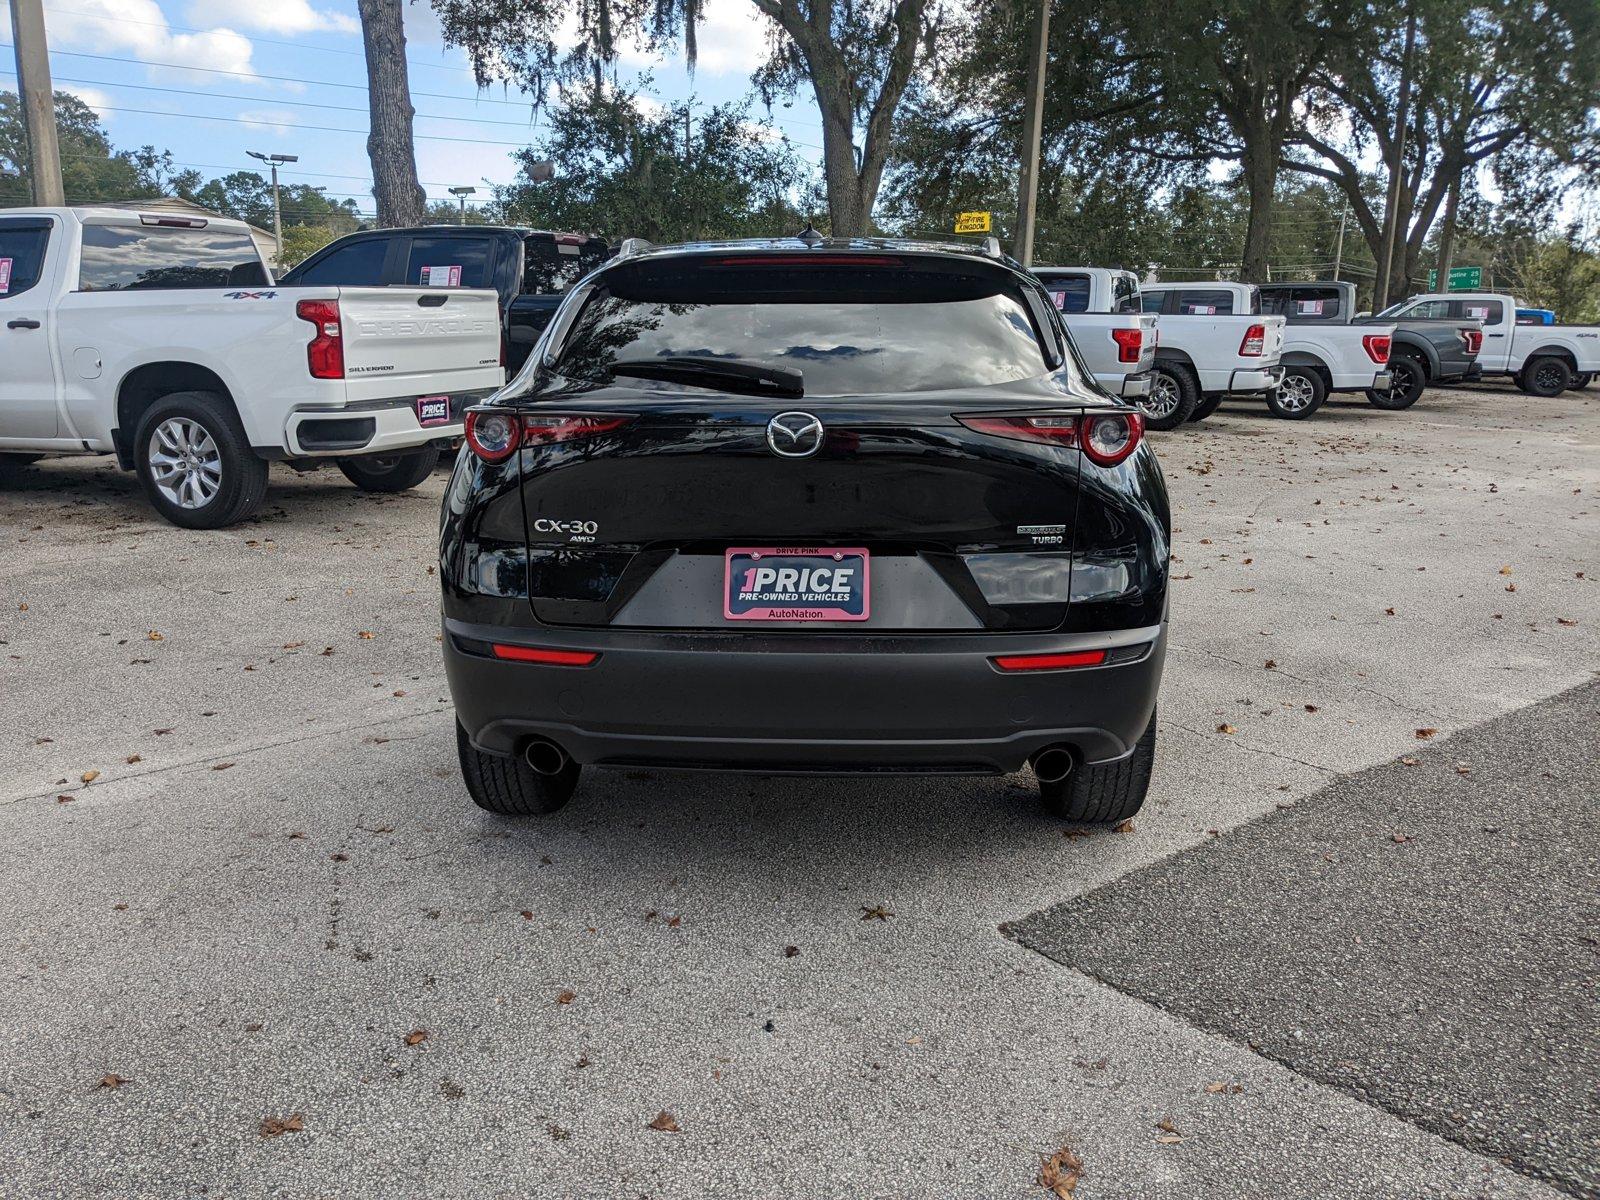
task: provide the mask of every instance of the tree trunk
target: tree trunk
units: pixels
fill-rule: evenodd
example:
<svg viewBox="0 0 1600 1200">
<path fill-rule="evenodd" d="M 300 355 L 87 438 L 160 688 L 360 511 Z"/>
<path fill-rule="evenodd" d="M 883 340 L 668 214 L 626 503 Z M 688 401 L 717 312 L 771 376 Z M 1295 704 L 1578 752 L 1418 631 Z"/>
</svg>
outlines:
<svg viewBox="0 0 1600 1200">
<path fill-rule="evenodd" d="M 367 66 L 370 116 L 370 130 L 367 146 L 373 176 L 378 226 L 391 227 L 423 224 L 426 214 L 426 195 L 418 180 L 413 135 L 414 110 L 410 102 L 403 24 L 403 0 L 358 0 Z"/>
<path fill-rule="evenodd" d="M 1272 135 L 1270 121 L 1252 122 L 1246 128 L 1242 166 L 1248 197 L 1248 215 L 1240 281 L 1256 283 L 1268 283 L 1268 254 L 1272 220 L 1278 146 Z"/>
<path fill-rule="evenodd" d="M 1437 269 L 1437 290 L 1443 292 L 1448 291 L 1449 274 L 1453 264 L 1454 244 L 1461 182 L 1459 178 L 1450 184 L 1445 210 L 1439 245 Z"/>
</svg>

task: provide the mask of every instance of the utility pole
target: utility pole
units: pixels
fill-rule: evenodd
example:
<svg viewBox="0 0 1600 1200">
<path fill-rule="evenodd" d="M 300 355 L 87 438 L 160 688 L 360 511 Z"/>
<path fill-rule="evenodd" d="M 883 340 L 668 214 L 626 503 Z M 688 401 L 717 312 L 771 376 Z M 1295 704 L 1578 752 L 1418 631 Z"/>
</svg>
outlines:
<svg viewBox="0 0 1600 1200">
<path fill-rule="evenodd" d="M 1408 117 L 1412 63 L 1416 29 L 1416 14 L 1412 3 L 1407 3 L 1408 12 L 1399 86 L 1393 153 L 1386 197 L 1381 257 L 1378 264 L 1374 299 L 1375 311 L 1388 307 L 1394 249 L 1396 240 L 1401 177 L 1404 165 L 1404 148 Z"/>
<path fill-rule="evenodd" d="M 466 225 L 466 200 L 468 196 L 475 194 L 476 188 L 472 186 L 449 187 L 449 192 L 457 197 L 460 203 L 460 218 L 458 224 Z"/>
<path fill-rule="evenodd" d="M 28 163 L 33 201 L 37 206 L 60 207 L 65 204 L 42 0 L 10 0 L 10 6 L 21 109 L 28 143 Z"/>
<path fill-rule="evenodd" d="M 1336 242 L 1333 269 L 1333 281 L 1338 282 L 1342 264 L 1342 254 L 1346 224 L 1349 209 L 1348 200 L 1343 200 Z"/>
<path fill-rule="evenodd" d="M 1019 208 L 1014 246 L 1019 261 L 1025 267 L 1032 266 L 1036 224 L 1036 213 L 1045 80 L 1052 0 L 1036 0 L 1037 12 L 1034 39 L 1029 57 L 1019 178 Z"/>
<path fill-rule="evenodd" d="M 299 156 L 246 151 L 247 155 L 269 164 L 271 171 L 271 184 L 273 196 L 273 226 L 276 250 L 276 260 L 281 264 L 283 253 L 283 243 L 279 194 L 278 165 L 297 162 Z"/>
</svg>

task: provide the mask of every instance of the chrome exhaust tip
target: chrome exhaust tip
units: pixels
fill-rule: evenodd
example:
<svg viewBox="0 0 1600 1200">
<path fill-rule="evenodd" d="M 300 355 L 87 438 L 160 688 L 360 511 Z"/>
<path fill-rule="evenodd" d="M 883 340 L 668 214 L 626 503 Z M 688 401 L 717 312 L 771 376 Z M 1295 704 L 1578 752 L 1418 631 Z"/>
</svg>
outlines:
<svg viewBox="0 0 1600 1200">
<path fill-rule="evenodd" d="M 1074 766 L 1073 754 L 1069 749 L 1059 746 L 1052 746 L 1039 751 L 1030 759 L 1030 764 L 1038 780 L 1042 783 L 1056 783 L 1068 777 Z"/>
<path fill-rule="evenodd" d="M 561 773 L 566 767 L 569 761 L 567 753 L 559 746 L 553 742 L 541 739 L 533 739 L 528 742 L 523 751 L 524 758 L 530 768 L 540 775 L 553 776 Z"/>
</svg>

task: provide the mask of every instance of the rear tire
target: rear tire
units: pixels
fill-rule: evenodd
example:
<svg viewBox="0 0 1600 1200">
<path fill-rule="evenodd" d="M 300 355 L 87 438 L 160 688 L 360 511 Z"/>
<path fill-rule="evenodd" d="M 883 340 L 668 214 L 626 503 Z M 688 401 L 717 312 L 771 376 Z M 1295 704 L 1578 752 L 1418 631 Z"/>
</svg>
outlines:
<svg viewBox="0 0 1600 1200">
<path fill-rule="evenodd" d="M 1370 404 L 1387 411 L 1399 411 L 1411 407 L 1421 395 L 1428 383 L 1426 369 L 1421 362 L 1408 356 L 1391 357 L 1388 366 L 1391 377 L 1391 384 L 1388 390 L 1367 389 L 1366 394 Z"/>
<path fill-rule="evenodd" d="M 138 421 L 131 450 L 136 472 L 153 507 L 164 519 L 183 528 L 218 529 L 237 523 L 255 512 L 264 498 L 268 483 L 268 463 L 254 454 L 238 416 L 224 396 L 208 392 L 193 391 L 168 394 L 151 404 Z"/>
<path fill-rule="evenodd" d="M 1191 414 L 1189 419 L 1190 423 L 1196 423 L 1204 420 L 1217 411 L 1224 398 L 1223 392 L 1203 396 Z"/>
<path fill-rule="evenodd" d="M 408 490 L 427 479 L 438 464 L 440 455 L 436 447 L 427 447 L 418 451 L 388 455 L 375 455 L 341 458 L 336 461 L 340 471 L 361 490 L 373 493 L 396 493 Z"/>
<path fill-rule="evenodd" d="M 1192 371 L 1180 363 L 1158 362 L 1152 372 L 1151 393 L 1133 402 L 1145 415 L 1146 428 L 1154 430 L 1171 430 L 1185 424 L 1200 401 L 1199 384 Z"/>
<path fill-rule="evenodd" d="M 1593 377 L 1593 373 L 1585 372 L 1574 375 L 1571 383 L 1568 390 L 1579 390 L 1587 388 Z"/>
<path fill-rule="evenodd" d="M 459 762 L 468 792 L 478 808 L 503 816 L 522 817 L 553 813 L 565 805 L 574 793 L 582 769 L 571 759 L 557 775 L 543 775 L 536 772 L 521 758 L 487 753 L 473 746 L 463 727 L 457 721 L 456 730 Z"/>
<path fill-rule="evenodd" d="M 1311 416 L 1322 406 L 1327 396 L 1327 385 L 1319 371 L 1310 367 L 1290 365 L 1285 371 L 1279 387 L 1266 393 L 1266 403 L 1274 415 L 1283 419 L 1300 420 Z"/>
<path fill-rule="evenodd" d="M 1574 374 L 1570 366 L 1562 359 L 1546 355 L 1532 359 L 1526 363 L 1521 373 L 1520 384 L 1526 393 L 1542 398 L 1554 398 L 1571 386 Z"/>
<path fill-rule="evenodd" d="M 1157 722 L 1153 712 L 1149 723 L 1130 756 L 1116 762 L 1078 767 L 1064 779 L 1049 783 L 1040 782 L 1041 797 L 1048 812 L 1063 820 L 1081 823 L 1110 823 L 1129 819 L 1141 809 L 1147 794 L 1154 763 Z"/>
</svg>

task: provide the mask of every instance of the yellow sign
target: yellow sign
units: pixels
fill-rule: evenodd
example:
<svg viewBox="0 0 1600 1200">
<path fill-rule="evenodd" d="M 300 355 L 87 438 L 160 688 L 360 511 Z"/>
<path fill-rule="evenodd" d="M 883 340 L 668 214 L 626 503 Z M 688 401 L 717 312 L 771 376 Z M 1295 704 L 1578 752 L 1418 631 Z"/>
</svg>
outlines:
<svg viewBox="0 0 1600 1200">
<path fill-rule="evenodd" d="M 964 212 L 957 215 L 954 232 L 960 234 L 986 234 L 991 232 L 991 223 L 992 213 L 988 211 Z"/>
</svg>

